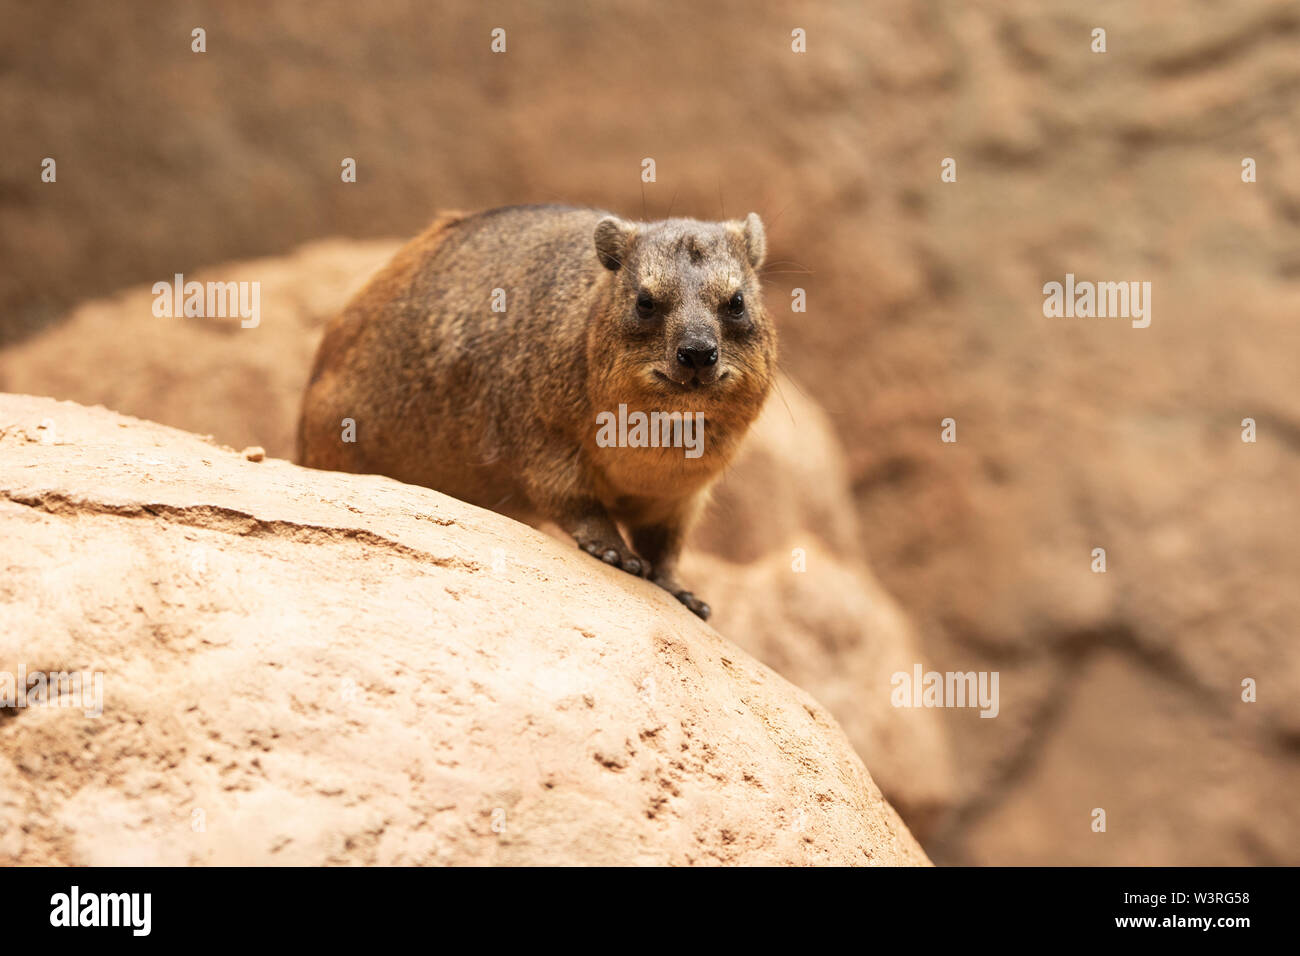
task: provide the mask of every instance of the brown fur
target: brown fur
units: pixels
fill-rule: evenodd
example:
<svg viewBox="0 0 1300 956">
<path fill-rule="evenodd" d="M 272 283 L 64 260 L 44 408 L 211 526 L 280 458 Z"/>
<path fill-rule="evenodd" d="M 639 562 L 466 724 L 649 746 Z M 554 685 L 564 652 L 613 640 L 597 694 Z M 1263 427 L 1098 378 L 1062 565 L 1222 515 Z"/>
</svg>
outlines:
<svg viewBox="0 0 1300 956">
<path fill-rule="evenodd" d="M 768 394 L 775 368 L 776 331 L 762 308 L 757 274 L 765 252 L 762 224 L 752 213 L 744 222 L 707 223 L 684 219 L 634 224 L 595 210 L 550 206 L 526 206 L 440 217 L 378 273 L 330 325 L 320 346 L 303 403 L 299 432 L 299 460 L 310 467 L 387 475 L 527 520 L 556 522 L 590 553 L 635 574 L 648 575 L 703 617 L 709 608 L 677 582 L 674 569 L 688 529 Z M 704 413 L 704 454 L 689 459 L 680 447 L 599 447 L 597 414 L 616 411 L 621 403 L 630 411 Z M 490 310 L 495 288 L 505 289 L 507 312 Z M 355 420 L 355 442 L 342 441 L 342 420 Z M 653 309 L 638 308 L 638 295 L 650 294 Z M 743 294 L 743 312 L 735 313 L 735 292 Z M 627 528 L 631 549 L 617 525 Z"/>
</svg>

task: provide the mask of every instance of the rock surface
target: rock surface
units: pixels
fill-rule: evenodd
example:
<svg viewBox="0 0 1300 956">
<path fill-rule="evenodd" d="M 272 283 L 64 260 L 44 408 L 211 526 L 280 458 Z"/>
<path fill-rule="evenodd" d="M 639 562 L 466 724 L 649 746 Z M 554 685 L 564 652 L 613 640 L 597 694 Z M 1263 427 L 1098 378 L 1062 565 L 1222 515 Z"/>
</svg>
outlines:
<svg viewBox="0 0 1300 956">
<path fill-rule="evenodd" d="M 938 712 L 889 706 L 889 675 L 924 660 L 911 625 L 867 568 L 851 494 L 847 456 L 825 413 L 795 382 L 783 377 L 733 466 L 722 479 L 686 557 L 686 572 L 714 609 L 715 628 L 829 706 L 888 797 L 921 839 L 933 831 L 955 797 L 953 768 Z M 310 244 L 288 257 L 235 263 L 197 274 L 198 281 L 255 277 L 262 285 L 263 319 L 255 329 L 242 329 L 236 319 L 158 319 L 151 314 L 152 293 L 144 287 L 80 306 L 64 323 L 0 353 L 0 387 L 96 404 L 212 437 L 235 448 L 262 447 L 271 457 L 290 458 L 300 398 L 323 324 L 397 248 L 398 243 L 333 241 Z M 807 573 L 792 572 L 790 554 L 795 547 L 811 553 Z"/>
<path fill-rule="evenodd" d="M 662 592 L 503 517 L 389 479 L 308 471 L 271 458 L 257 462 L 194 435 L 73 403 L 6 394 L 0 398 L 0 505 L 5 571 L 0 578 L 0 672 L 96 671 L 103 674 L 103 714 L 91 718 L 75 707 L 34 706 L 0 711 L 0 862 L 78 864 L 410 863 L 925 864 L 926 856 L 879 792 L 834 719 L 810 697 L 710 630 Z"/>
<path fill-rule="evenodd" d="M 954 767 L 940 711 L 892 707 L 890 677 L 897 672 L 911 673 L 915 664 L 931 669 L 910 620 L 869 570 L 856 520 L 844 450 L 823 410 L 784 375 L 733 465 L 715 487 L 713 499 L 683 559 L 684 575 L 712 602 L 714 627 L 818 699 L 835 715 L 890 800 L 922 841 L 938 830 L 957 796 Z"/>
<path fill-rule="evenodd" d="M 260 283 L 260 323 L 254 328 L 242 328 L 239 318 L 158 318 L 153 315 L 154 296 L 148 285 L 126 290 L 112 297 L 83 304 L 64 323 L 0 353 L 0 392 L 44 395 L 108 408 L 201 434 L 210 434 L 233 447 L 261 446 L 270 457 L 292 458 L 298 408 L 324 323 L 389 259 L 399 244 L 391 241 L 359 242 L 336 240 L 313 243 L 286 257 L 238 262 L 193 274 L 195 281 L 256 281 Z"/>
</svg>

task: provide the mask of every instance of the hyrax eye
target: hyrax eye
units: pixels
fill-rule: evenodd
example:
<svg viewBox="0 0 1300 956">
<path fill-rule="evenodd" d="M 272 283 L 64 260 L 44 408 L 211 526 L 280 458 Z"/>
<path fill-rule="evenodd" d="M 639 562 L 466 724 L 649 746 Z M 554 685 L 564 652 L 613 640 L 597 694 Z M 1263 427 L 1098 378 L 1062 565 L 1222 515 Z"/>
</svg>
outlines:
<svg viewBox="0 0 1300 956">
<path fill-rule="evenodd" d="M 645 319 L 653 315 L 655 310 L 655 303 L 653 297 L 647 292 L 642 291 L 638 295 L 636 301 L 636 308 L 639 315 Z"/>
<path fill-rule="evenodd" d="M 736 292 L 726 304 L 726 308 L 729 314 L 737 317 L 743 315 L 745 310 L 745 301 L 742 292 Z"/>
</svg>

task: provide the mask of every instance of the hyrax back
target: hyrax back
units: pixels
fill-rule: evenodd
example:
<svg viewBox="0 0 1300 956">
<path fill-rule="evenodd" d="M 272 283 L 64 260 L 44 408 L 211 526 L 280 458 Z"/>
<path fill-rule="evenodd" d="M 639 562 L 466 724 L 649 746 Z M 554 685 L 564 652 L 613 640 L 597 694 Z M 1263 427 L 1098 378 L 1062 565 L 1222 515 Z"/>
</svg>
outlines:
<svg viewBox="0 0 1300 956">
<path fill-rule="evenodd" d="M 445 215 L 399 252 L 330 325 L 320 346 L 303 403 L 299 432 L 299 460 L 310 467 L 387 475 L 530 521 L 552 520 L 573 536 L 582 549 L 633 574 L 649 576 L 704 618 L 710 609 L 676 581 L 675 567 L 683 540 L 707 493 L 763 404 L 775 370 L 776 333 L 762 306 L 757 271 L 765 252 L 763 227 L 754 213 L 741 222 L 709 223 L 686 219 L 633 224 L 597 210 L 525 205 L 466 215 Z"/>
</svg>

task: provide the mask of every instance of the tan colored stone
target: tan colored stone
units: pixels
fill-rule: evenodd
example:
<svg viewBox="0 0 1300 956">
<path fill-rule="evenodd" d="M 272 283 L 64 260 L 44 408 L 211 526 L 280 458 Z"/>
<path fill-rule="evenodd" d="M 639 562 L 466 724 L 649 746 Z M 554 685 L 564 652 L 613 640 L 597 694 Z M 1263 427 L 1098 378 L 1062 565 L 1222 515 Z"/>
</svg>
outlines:
<svg viewBox="0 0 1300 956">
<path fill-rule="evenodd" d="M 104 714 L 90 718 L 74 707 L 27 707 L 0 716 L 0 853 L 5 863 L 283 864 L 924 864 L 927 857 L 883 798 L 835 721 L 819 704 L 699 621 L 659 589 L 501 516 L 390 479 L 309 471 L 272 458 L 257 464 L 195 435 L 71 403 L 8 394 L 0 399 L 0 514 L 6 569 L 0 580 L 0 671 L 101 671 Z"/>
</svg>

